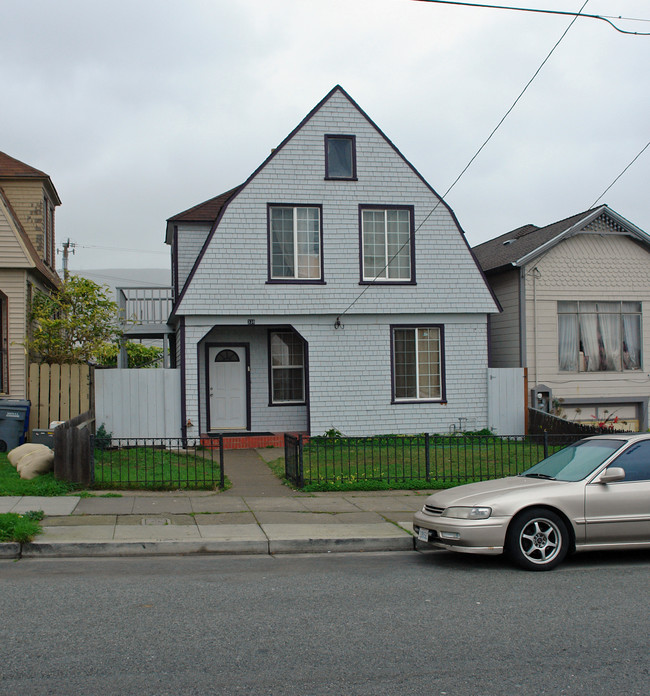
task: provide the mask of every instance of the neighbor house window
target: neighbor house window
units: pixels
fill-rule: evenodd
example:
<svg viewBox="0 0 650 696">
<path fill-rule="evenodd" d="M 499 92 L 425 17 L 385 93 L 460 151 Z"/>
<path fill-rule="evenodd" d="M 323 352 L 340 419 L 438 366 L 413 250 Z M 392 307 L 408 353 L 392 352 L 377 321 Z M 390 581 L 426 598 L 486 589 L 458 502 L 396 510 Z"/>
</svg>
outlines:
<svg viewBox="0 0 650 696">
<path fill-rule="evenodd" d="M 270 332 L 270 380 L 271 404 L 296 404 L 305 402 L 305 355 L 304 342 L 296 333 L 289 331 Z"/>
<path fill-rule="evenodd" d="M 325 179 L 345 179 L 352 180 L 356 179 L 356 146 L 355 137 L 350 135 L 325 135 Z"/>
<path fill-rule="evenodd" d="M 269 205 L 269 230 L 270 280 L 284 281 L 299 280 L 320 280 L 322 276 L 321 255 L 321 207 Z"/>
<path fill-rule="evenodd" d="M 0 393 L 8 393 L 8 318 L 7 297 L 0 291 Z"/>
<path fill-rule="evenodd" d="M 558 301 L 559 367 L 561 371 L 578 372 L 591 372 L 640 370 L 642 365 L 641 338 L 641 303 L 632 301 Z"/>
<path fill-rule="evenodd" d="M 400 207 L 383 208 L 362 206 L 360 210 L 361 226 L 361 272 L 362 282 L 414 282 L 413 247 L 413 209 Z"/>
<path fill-rule="evenodd" d="M 394 381 L 393 386 L 393 401 L 436 400 L 444 400 L 442 327 L 437 326 L 423 327 L 392 327 L 392 349 Z"/>
</svg>

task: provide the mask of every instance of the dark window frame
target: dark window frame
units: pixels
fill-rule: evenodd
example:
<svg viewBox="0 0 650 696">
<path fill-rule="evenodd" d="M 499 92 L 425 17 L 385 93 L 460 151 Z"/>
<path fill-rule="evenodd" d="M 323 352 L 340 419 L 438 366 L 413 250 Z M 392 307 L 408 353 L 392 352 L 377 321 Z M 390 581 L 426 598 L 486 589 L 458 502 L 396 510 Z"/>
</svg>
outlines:
<svg viewBox="0 0 650 696">
<path fill-rule="evenodd" d="M 359 285 L 385 285 L 389 286 L 400 285 L 416 285 L 415 234 L 415 227 L 414 223 L 415 213 L 415 209 L 414 205 L 402 205 L 392 204 L 388 205 L 378 204 L 359 204 L 358 209 L 359 241 L 359 266 L 360 278 Z M 409 233 L 410 255 L 410 279 L 395 279 L 379 278 L 372 280 L 364 278 L 364 246 L 363 223 L 363 210 L 381 210 L 385 211 L 394 210 L 405 210 L 409 211 Z"/>
<path fill-rule="evenodd" d="M 324 277 L 323 228 L 323 208 L 322 204 L 288 203 L 279 203 L 267 203 L 267 284 L 302 284 L 322 285 L 326 284 Z M 293 209 L 302 208 L 314 208 L 319 210 L 319 256 L 320 278 L 279 278 L 273 277 L 272 270 L 272 243 L 271 220 L 271 210 L 274 208 L 289 208 Z"/>
<path fill-rule="evenodd" d="M 338 181 L 358 181 L 357 174 L 356 139 L 356 135 L 342 134 L 324 134 L 324 141 L 325 175 L 325 180 Z M 329 157 L 329 144 L 330 140 L 345 140 L 351 143 L 351 161 L 352 169 L 351 176 L 335 176 L 330 174 Z"/>
<path fill-rule="evenodd" d="M 391 404 L 398 405 L 409 404 L 436 403 L 447 404 L 446 385 L 445 331 L 444 324 L 390 324 L 390 334 L 391 385 Z M 395 342 L 395 330 L 400 330 L 402 329 L 411 329 L 416 331 L 419 329 L 437 329 L 439 333 L 440 357 L 440 398 L 396 398 Z"/>
<path fill-rule="evenodd" d="M 9 352 L 8 329 L 8 321 L 9 301 L 7 296 L 0 291 L 0 394 L 9 394 Z"/>
<path fill-rule="evenodd" d="M 307 343 L 303 337 L 296 331 L 292 328 L 276 328 L 269 329 L 267 336 L 268 374 L 268 403 L 269 407 L 286 407 L 305 406 L 307 403 L 308 383 L 307 374 L 308 356 L 307 349 Z M 300 401 L 274 401 L 273 384 L 272 344 L 272 338 L 273 334 L 286 334 L 288 333 L 294 334 L 301 342 L 303 350 L 302 371 L 302 385 L 303 399 Z"/>
</svg>

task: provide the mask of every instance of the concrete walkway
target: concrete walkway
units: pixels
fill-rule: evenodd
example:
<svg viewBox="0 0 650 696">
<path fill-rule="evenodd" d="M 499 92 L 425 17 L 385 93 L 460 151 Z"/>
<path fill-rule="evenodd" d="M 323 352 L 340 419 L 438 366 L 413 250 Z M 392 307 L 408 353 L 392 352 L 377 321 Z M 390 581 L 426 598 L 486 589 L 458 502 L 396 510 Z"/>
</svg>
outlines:
<svg viewBox="0 0 650 696">
<path fill-rule="evenodd" d="M 0 544 L 0 558 L 84 556 L 119 556 L 198 553 L 247 554 L 308 553 L 312 552 L 413 550 L 417 544 L 411 532 L 411 515 L 422 506 L 427 492 L 408 491 L 332 493 L 303 493 L 292 490 L 277 480 L 263 460 L 277 458 L 278 450 L 239 450 L 226 453 L 226 473 L 234 485 L 228 492 L 195 491 L 149 492 L 140 491 L 113 493 L 93 492 L 92 497 L 69 496 L 46 498 L 22 497 L 0 497 L 0 512 L 42 510 L 46 515 L 42 523 L 43 533 L 28 544 Z"/>
</svg>

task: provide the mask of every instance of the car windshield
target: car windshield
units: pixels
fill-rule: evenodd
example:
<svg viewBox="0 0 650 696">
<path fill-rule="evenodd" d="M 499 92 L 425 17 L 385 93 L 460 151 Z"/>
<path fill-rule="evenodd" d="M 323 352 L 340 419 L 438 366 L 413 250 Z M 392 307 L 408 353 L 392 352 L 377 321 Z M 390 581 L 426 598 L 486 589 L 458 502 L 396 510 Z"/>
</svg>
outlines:
<svg viewBox="0 0 650 696">
<path fill-rule="evenodd" d="M 624 444 L 624 440 L 610 439 L 600 439 L 596 440 L 582 440 L 563 449 L 544 459 L 534 466 L 519 475 L 534 478 L 553 479 L 563 481 L 578 481 L 583 479 L 591 473 Z"/>
</svg>

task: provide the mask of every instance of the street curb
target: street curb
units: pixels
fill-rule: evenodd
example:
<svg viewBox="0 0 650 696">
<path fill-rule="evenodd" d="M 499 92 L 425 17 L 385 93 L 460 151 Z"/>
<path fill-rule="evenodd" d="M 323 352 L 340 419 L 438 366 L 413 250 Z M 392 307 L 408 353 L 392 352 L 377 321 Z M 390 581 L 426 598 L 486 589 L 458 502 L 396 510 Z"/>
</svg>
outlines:
<svg viewBox="0 0 650 696">
<path fill-rule="evenodd" d="M 268 555 L 314 553 L 413 551 L 415 547 L 413 537 L 392 537 L 387 538 L 317 539 L 291 539 L 274 541 L 260 540 L 238 541 L 155 541 L 133 542 L 33 542 L 21 544 L 5 544 L 0 546 L 12 547 L 2 558 L 55 558 L 78 557 L 127 557 L 169 555 Z"/>
<path fill-rule="evenodd" d="M 21 544 L 17 542 L 2 542 L 0 545 L 0 559 L 15 559 L 20 557 L 21 553 Z"/>
<path fill-rule="evenodd" d="M 404 537 L 350 538 L 322 539 L 317 538 L 303 539 L 269 540 L 269 554 L 310 553 L 351 552 L 366 551 L 370 552 L 385 551 L 401 551 L 414 550 L 413 537 L 405 536 Z"/>
</svg>

